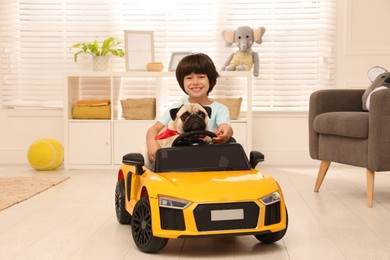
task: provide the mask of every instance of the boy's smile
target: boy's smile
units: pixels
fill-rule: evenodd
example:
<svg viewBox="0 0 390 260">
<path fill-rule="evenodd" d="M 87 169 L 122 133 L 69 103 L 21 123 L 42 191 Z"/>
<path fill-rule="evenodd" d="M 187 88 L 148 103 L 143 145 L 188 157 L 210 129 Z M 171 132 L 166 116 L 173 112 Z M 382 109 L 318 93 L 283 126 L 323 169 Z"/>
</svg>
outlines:
<svg viewBox="0 0 390 260">
<path fill-rule="evenodd" d="M 198 86 L 191 86 L 189 87 L 191 91 L 192 90 L 194 92 L 201 92 L 203 88 Z"/>
</svg>

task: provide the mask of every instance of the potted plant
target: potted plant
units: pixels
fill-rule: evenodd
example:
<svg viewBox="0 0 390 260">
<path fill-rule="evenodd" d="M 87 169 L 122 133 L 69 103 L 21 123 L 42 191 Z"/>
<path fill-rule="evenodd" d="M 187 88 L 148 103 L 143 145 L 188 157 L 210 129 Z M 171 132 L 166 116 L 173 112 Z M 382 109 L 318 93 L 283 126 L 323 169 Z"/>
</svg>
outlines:
<svg viewBox="0 0 390 260">
<path fill-rule="evenodd" d="M 70 48 L 82 49 L 75 53 L 74 54 L 74 60 L 77 64 L 78 59 L 78 55 L 83 54 L 87 54 L 93 56 L 93 70 L 99 71 L 108 70 L 108 61 L 109 57 L 108 54 L 111 54 L 115 56 L 124 57 L 124 50 L 118 46 L 122 44 L 119 40 L 118 42 L 114 37 L 109 37 L 103 41 L 103 43 L 100 48 L 97 40 L 91 43 L 79 43 L 75 44 Z"/>
</svg>

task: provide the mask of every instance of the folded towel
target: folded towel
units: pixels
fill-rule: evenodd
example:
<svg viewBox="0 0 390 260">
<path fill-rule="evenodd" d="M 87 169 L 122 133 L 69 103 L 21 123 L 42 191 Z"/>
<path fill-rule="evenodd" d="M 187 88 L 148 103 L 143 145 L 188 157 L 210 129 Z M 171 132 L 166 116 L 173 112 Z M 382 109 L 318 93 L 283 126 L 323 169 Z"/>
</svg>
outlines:
<svg viewBox="0 0 390 260">
<path fill-rule="evenodd" d="M 111 106 L 109 105 L 103 105 L 101 106 L 76 106 L 73 108 L 72 115 L 74 119 L 110 119 L 111 117 Z"/>
<path fill-rule="evenodd" d="M 108 105 L 110 104 L 110 100 L 104 99 L 96 99 L 94 100 L 80 100 L 76 101 L 76 106 L 101 106 Z"/>
</svg>

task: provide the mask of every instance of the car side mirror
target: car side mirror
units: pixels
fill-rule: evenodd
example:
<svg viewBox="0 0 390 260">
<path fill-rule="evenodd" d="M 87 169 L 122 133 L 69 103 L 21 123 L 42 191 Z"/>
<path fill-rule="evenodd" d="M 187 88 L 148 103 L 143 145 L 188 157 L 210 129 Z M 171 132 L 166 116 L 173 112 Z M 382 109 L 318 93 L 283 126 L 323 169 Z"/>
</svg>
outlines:
<svg viewBox="0 0 390 260">
<path fill-rule="evenodd" d="M 137 175 L 141 175 L 145 172 L 144 171 L 142 167 L 144 166 L 144 158 L 142 154 L 138 153 L 131 153 L 124 155 L 122 159 L 122 163 L 128 165 L 135 166 L 135 172 Z"/>
<path fill-rule="evenodd" d="M 265 156 L 261 153 L 257 151 L 251 151 L 250 154 L 250 164 L 253 169 L 257 166 L 257 164 L 264 161 Z"/>
</svg>

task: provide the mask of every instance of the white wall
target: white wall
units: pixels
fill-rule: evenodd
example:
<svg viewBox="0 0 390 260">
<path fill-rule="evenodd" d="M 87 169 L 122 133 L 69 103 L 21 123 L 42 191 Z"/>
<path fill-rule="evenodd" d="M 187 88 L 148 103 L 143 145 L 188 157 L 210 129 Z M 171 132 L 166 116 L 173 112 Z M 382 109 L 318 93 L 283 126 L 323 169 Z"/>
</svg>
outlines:
<svg viewBox="0 0 390 260">
<path fill-rule="evenodd" d="M 338 87 L 349 88 L 366 88 L 370 83 L 367 77 L 367 71 L 374 66 L 381 66 L 390 70 L 390 36 L 388 32 L 388 13 L 390 9 L 390 1 L 386 0 L 373 0 L 367 1 L 347 0 L 337 1 L 338 8 L 337 15 L 338 19 L 337 24 L 337 83 Z"/>
<path fill-rule="evenodd" d="M 358 1 L 354 0 L 337 0 L 337 67 L 336 80 L 338 88 L 366 88 L 369 84 L 367 77 L 367 72 L 370 67 L 377 65 L 390 69 L 390 36 L 387 32 L 387 13 L 390 8 L 390 1 L 385 0 Z M 317 164 L 319 163 L 310 159 L 308 150 L 307 119 L 307 113 L 267 113 L 255 114 L 253 126 L 253 149 L 259 150 L 265 154 L 267 164 Z M 29 113 L 25 111 L 10 114 L 0 108 L 0 164 L 27 163 L 26 155 L 29 145 L 36 139 L 46 137 L 54 138 L 63 143 L 63 119 L 60 112 L 53 112 L 51 116 L 42 117 L 40 113 Z"/>
<path fill-rule="evenodd" d="M 307 113 L 260 113 L 255 115 L 253 123 L 253 149 L 262 152 L 265 156 L 265 164 L 284 164 L 288 165 L 299 164 L 312 164 L 317 162 L 310 159 L 308 148 L 308 136 Z"/>
</svg>

